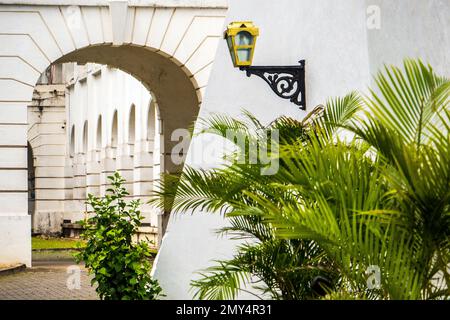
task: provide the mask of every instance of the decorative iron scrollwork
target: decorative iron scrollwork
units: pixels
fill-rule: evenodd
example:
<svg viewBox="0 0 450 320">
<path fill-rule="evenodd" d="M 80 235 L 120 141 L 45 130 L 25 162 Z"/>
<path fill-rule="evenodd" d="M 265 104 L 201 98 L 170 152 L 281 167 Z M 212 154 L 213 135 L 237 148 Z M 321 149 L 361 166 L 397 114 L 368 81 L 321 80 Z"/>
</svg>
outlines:
<svg viewBox="0 0 450 320">
<path fill-rule="evenodd" d="M 241 70 L 246 71 L 247 76 L 255 75 L 265 80 L 266 82 L 278 96 L 284 99 L 288 99 L 295 104 L 299 106 L 301 110 L 306 110 L 305 87 L 305 60 L 299 61 L 300 66 L 260 66 L 240 67 Z"/>
</svg>

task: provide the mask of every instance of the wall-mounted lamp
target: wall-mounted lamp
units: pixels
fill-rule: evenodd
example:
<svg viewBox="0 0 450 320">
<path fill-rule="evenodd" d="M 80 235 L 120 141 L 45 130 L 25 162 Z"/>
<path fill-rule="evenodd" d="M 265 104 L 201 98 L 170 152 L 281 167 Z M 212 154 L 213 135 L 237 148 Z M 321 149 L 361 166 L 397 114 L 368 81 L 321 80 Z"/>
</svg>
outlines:
<svg viewBox="0 0 450 320">
<path fill-rule="evenodd" d="M 300 65 L 296 66 L 252 66 L 253 57 L 257 38 L 259 35 L 259 29 L 250 21 L 244 21 L 242 22 L 233 22 L 229 24 L 225 32 L 224 36 L 227 42 L 231 57 L 234 66 L 240 68 L 240 70 L 245 71 L 248 77 L 255 75 L 266 81 L 274 92 L 280 97 L 284 99 L 288 99 L 295 104 L 299 106 L 301 110 L 306 110 L 305 101 L 305 60 L 299 61 Z"/>
</svg>

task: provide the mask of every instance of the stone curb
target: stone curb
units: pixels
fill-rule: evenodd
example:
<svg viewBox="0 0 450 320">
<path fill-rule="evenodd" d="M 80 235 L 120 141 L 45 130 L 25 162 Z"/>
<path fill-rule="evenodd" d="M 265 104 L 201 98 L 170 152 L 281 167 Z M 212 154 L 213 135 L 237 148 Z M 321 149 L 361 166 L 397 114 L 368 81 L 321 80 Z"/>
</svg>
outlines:
<svg viewBox="0 0 450 320">
<path fill-rule="evenodd" d="M 80 251 L 80 248 L 50 248 L 46 249 L 32 249 L 32 252 L 48 252 L 48 251 L 52 252 L 56 252 L 73 251 Z"/>
<path fill-rule="evenodd" d="M 0 268 L 0 276 L 17 273 L 18 272 L 22 271 L 26 269 L 26 265 L 24 264 L 17 264 L 10 267 L 2 268 Z"/>
</svg>

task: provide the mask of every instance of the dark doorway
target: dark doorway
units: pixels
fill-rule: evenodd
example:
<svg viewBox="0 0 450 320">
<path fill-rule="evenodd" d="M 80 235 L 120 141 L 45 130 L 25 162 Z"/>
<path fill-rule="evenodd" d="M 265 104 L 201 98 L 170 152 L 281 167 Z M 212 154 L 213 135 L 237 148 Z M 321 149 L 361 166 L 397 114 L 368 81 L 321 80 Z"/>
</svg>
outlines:
<svg viewBox="0 0 450 320">
<path fill-rule="evenodd" d="M 31 215 L 31 223 L 32 229 L 31 231 L 33 232 L 34 221 L 35 203 L 35 173 L 34 160 L 33 151 L 31 146 L 29 142 L 28 141 L 27 148 L 27 158 L 28 158 L 27 162 L 28 174 L 28 214 Z"/>
</svg>

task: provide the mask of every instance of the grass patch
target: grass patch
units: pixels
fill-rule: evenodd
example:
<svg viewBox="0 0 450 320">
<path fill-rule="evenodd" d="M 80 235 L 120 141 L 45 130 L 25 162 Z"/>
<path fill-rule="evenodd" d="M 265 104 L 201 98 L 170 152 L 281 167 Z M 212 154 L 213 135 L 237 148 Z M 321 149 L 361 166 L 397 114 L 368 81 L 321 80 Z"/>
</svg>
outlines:
<svg viewBox="0 0 450 320">
<path fill-rule="evenodd" d="M 83 241 L 78 239 L 58 238 L 49 238 L 47 239 L 39 237 L 32 237 L 32 249 L 74 249 L 78 248 L 77 243 L 81 243 L 83 246 Z"/>
<path fill-rule="evenodd" d="M 83 248 L 85 245 L 84 241 L 79 239 L 61 238 L 43 238 L 38 236 L 36 237 L 32 237 L 32 249 L 76 249 L 78 248 L 77 244 L 80 243 Z M 150 252 L 153 257 L 157 255 L 157 250 L 151 247 Z"/>
</svg>

